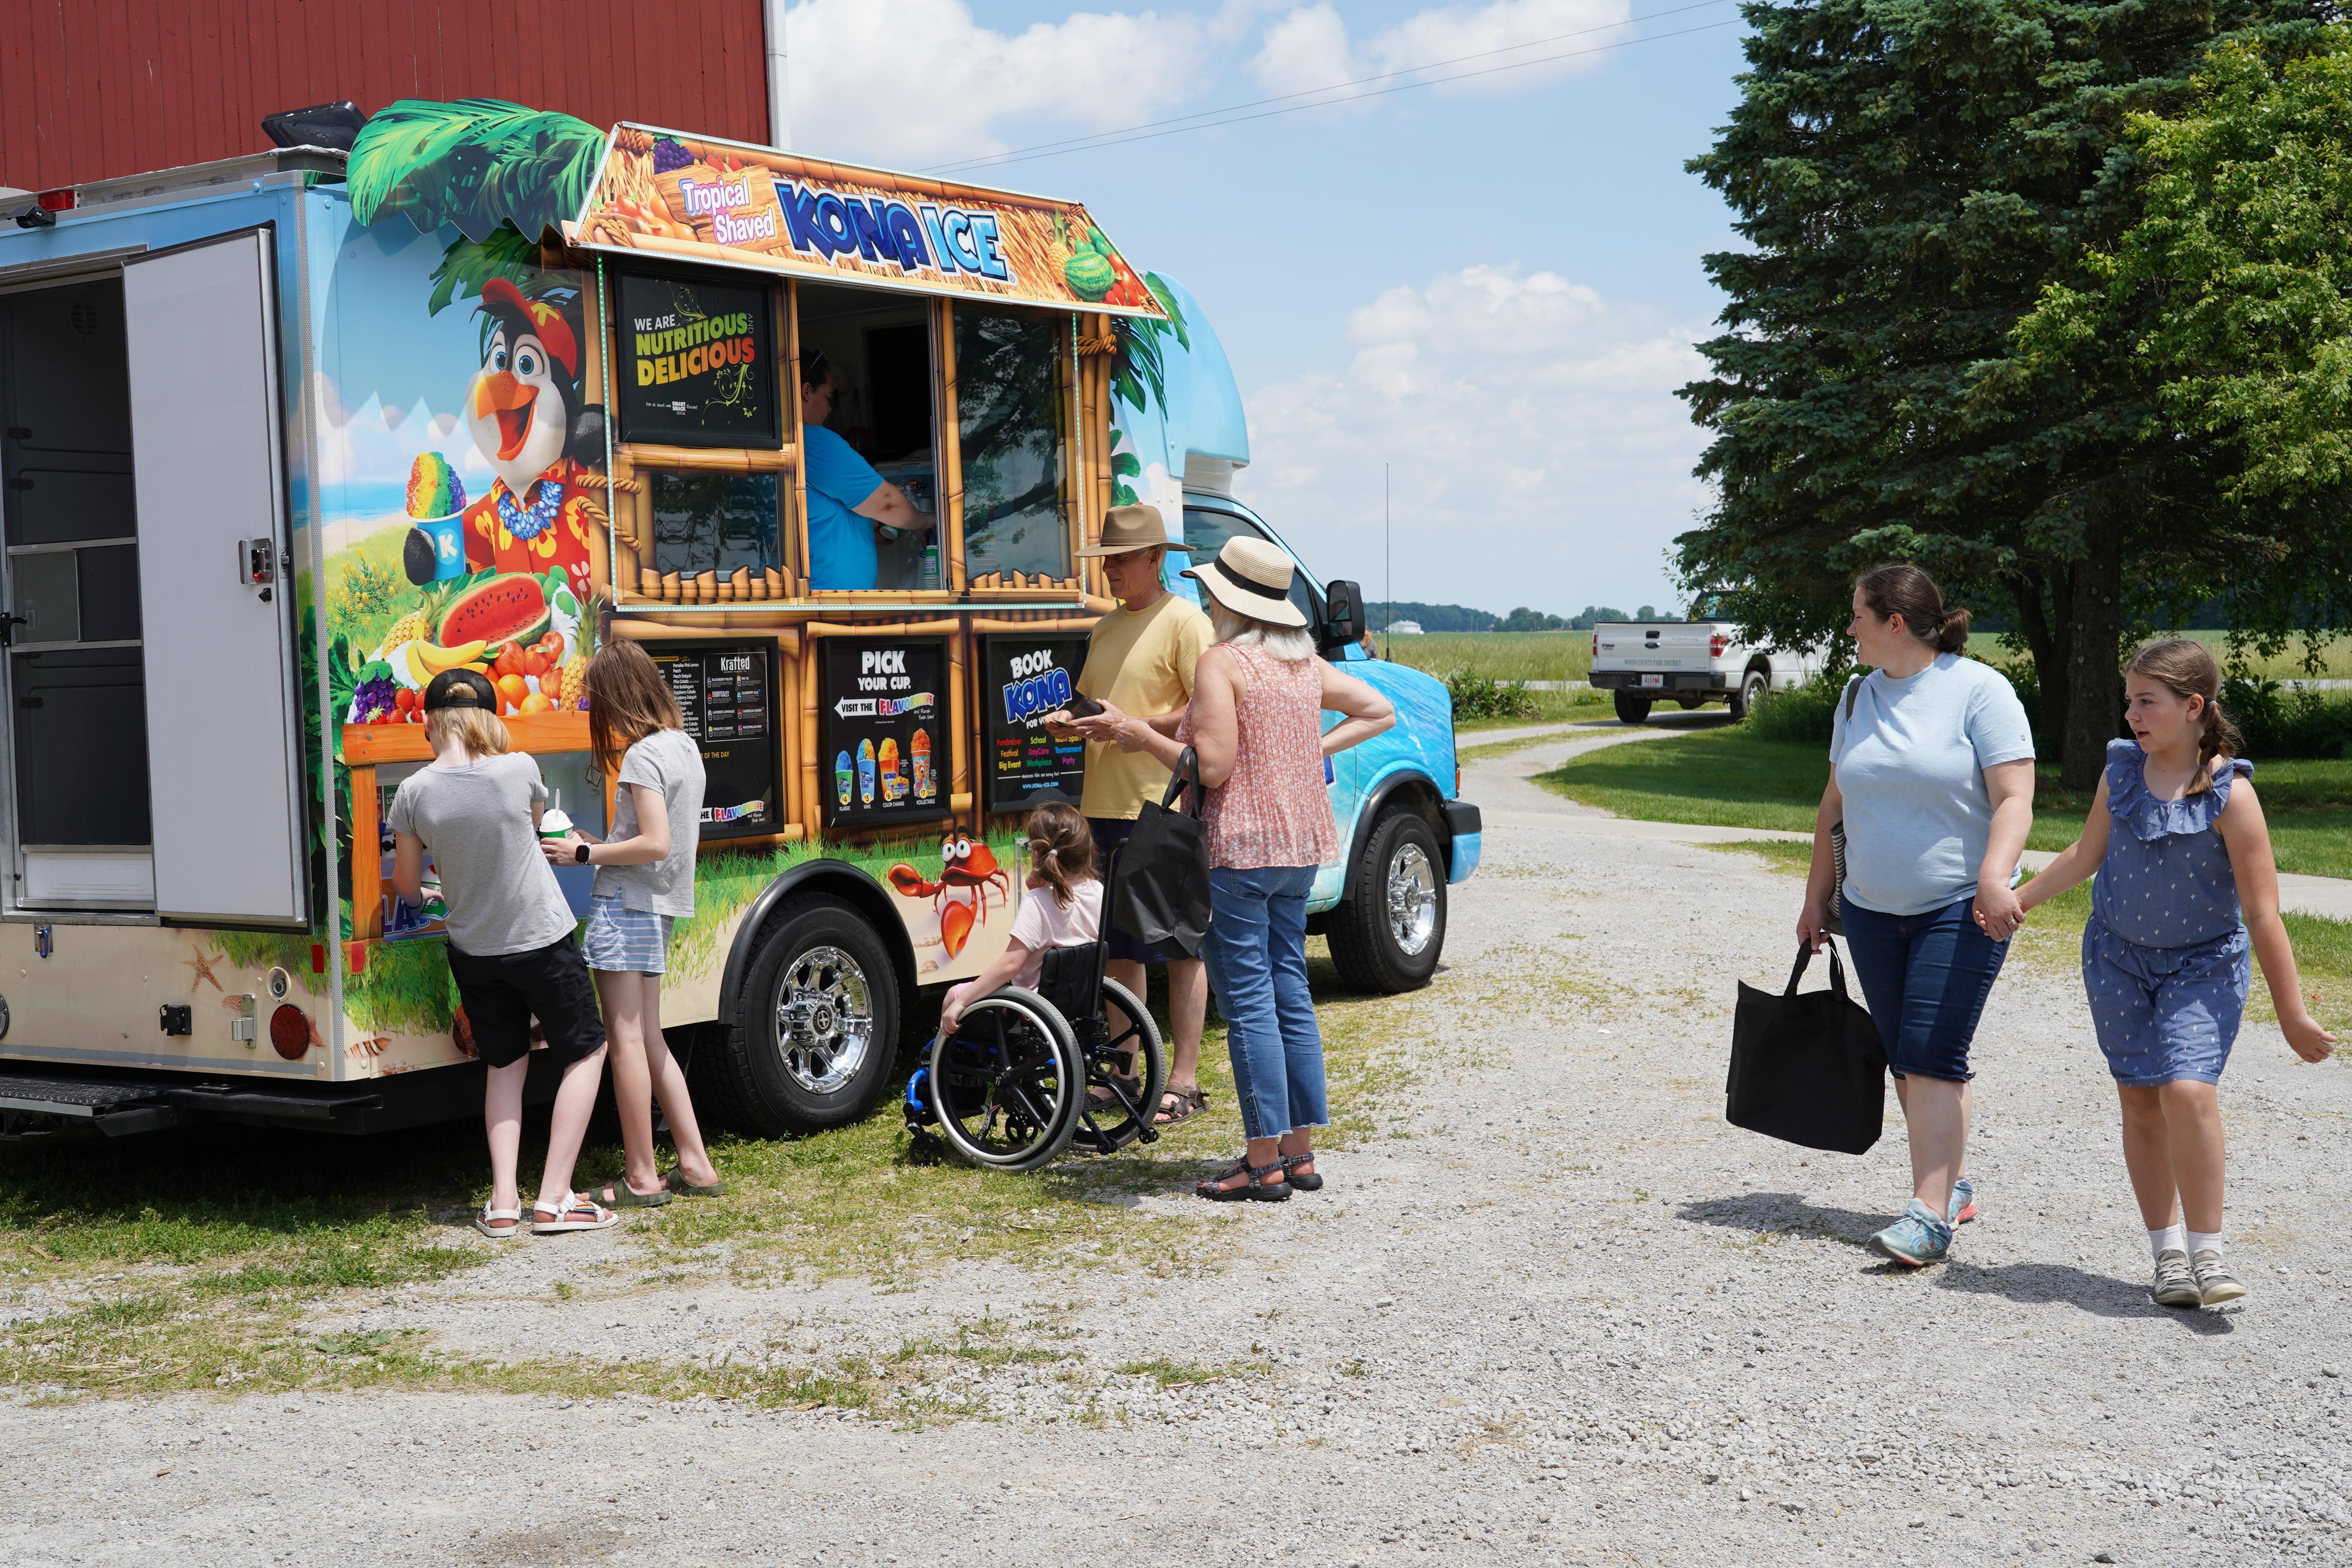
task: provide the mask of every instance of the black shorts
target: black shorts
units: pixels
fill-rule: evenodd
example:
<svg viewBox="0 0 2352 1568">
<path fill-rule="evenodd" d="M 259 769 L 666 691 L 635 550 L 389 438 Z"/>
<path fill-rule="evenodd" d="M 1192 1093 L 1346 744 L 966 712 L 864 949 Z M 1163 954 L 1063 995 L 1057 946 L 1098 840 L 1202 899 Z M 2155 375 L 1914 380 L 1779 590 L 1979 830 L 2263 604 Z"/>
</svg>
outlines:
<svg viewBox="0 0 2352 1568">
<path fill-rule="evenodd" d="M 1152 964 L 1171 962 L 1186 962 L 1181 953 L 1166 953 L 1118 928 L 1106 908 L 1102 925 L 1109 960 Z M 1097 853 L 1106 865 L 1111 849 L 1124 844 L 1136 829 L 1137 818 L 1087 818 L 1087 823 L 1094 837 Z"/>
<path fill-rule="evenodd" d="M 504 1068 L 522 1059 L 530 1050 L 530 1026 L 537 1016 L 552 1059 L 564 1067 L 591 1055 L 606 1042 L 594 986 L 573 934 L 569 934 L 546 947 L 505 955 L 476 956 L 449 946 L 448 961 L 478 1055 L 490 1068 Z"/>
</svg>

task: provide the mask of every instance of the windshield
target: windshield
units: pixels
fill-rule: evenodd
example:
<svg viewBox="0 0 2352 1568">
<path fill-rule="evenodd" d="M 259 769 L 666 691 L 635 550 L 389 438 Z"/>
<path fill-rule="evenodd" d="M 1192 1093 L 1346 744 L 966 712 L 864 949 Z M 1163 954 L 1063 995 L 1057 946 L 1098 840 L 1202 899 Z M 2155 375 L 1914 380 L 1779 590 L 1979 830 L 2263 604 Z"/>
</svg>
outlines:
<svg viewBox="0 0 2352 1568">
<path fill-rule="evenodd" d="M 1297 567 L 1289 595 L 1290 601 L 1306 616 L 1311 626 L 1322 620 L 1322 600 L 1306 566 L 1273 531 L 1237 503 L 1224 500 L 1202 501 L 1189 497 L 1183 513 L 1183 539 L 1189 555 L 1170 554 L 1163 571 L 1166 587 L 1199 607 L 1203 607 L 1198 583 L 1180 574 L 1193 563 L 1212 561 L 1228 540 L 1237 535 L 1263 539 L 1284 551 Z"/>
</svg>

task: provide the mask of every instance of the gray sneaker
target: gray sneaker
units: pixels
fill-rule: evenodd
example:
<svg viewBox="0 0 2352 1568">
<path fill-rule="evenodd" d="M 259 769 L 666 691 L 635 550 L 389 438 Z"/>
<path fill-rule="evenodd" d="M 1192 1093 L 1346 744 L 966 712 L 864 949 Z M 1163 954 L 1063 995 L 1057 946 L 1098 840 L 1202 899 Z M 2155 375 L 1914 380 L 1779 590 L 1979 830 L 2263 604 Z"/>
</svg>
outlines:
<svg viewBox="0 0 2352 1568">
<path fill-rule="evenodd" d="M 2168 1307 L 2195 1308 L 2203 1304 L 2203 1298 L 2186 1253 L 2179 1249 L 2166 1249 L 2155 1260 L 2152 1292 L 2155 1302 Z"/>
<path fill-rule="evenodd" d="M 2231 1271 L 2219 1251 L 2208 1249 L 2197 1252 L 2191 1263 L 2201 1305 L 2217 1305 L 2244 1298 L 2248 1294 L 2245 1285 Z"/>
</svg>

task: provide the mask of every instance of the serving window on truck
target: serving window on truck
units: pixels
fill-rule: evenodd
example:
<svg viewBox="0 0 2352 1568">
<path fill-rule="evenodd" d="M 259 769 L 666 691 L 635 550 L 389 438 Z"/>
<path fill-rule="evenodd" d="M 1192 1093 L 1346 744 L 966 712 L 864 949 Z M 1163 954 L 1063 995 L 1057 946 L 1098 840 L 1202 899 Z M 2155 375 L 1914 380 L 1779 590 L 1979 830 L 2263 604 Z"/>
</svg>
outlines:
<svg viewBox="0 0 2352 1568">
<path fill-rule="evenodd" d="M 273 230 L 264 226 L 130 258 L 102 275 L 0 293 L 0 361 L 5 367 L 5 499 L 7 581 L 8 915 L 112 916 L 294 928 L 309 923 L 309 870 L 293 657 Z"/>
</svg>

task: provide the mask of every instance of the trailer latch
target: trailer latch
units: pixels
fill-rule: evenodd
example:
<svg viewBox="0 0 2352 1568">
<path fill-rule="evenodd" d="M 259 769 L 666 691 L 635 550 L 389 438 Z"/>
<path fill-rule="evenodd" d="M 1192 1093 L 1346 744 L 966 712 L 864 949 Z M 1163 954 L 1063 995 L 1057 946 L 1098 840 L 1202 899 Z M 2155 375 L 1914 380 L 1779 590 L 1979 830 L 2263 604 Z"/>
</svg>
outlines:
<svg viewBox="0 0 2352 1568">
<path fill-rule="evenodd" d="M 162 1034 L 171 1037 L 188 1037 L 193 1035 L 193 1007 L 189 1005 L 163 1004 L 159 1010 L 159 1022 Z"/>
</svg>

